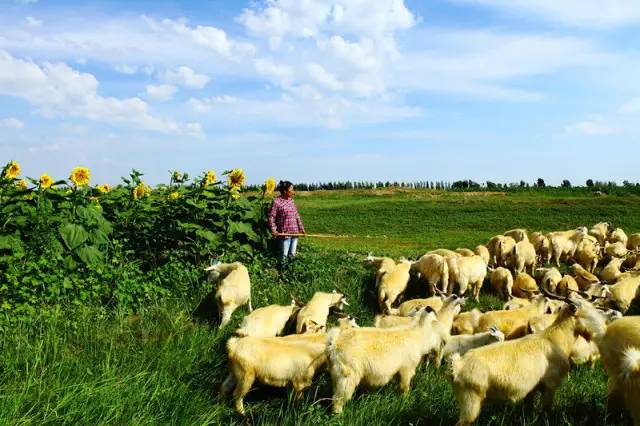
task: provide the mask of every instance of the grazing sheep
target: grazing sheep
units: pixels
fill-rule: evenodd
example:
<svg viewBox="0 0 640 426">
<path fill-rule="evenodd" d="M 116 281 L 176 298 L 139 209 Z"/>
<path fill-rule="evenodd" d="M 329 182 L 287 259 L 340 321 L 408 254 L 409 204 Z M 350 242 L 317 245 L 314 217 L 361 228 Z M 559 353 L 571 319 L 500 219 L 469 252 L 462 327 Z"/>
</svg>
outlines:
<svg viewBox="0 0 640 426">
<path fill-rule="evenodd" d="M 528 298 L 540 292 L 537 284 L 534 278 L 525 272 L 521 272 L 516 275 L 513 286 L 513 295 L 520 298 Z"/>
<path fill-rule="evenodd" d="M 502 310 L 485 312 L 481 316 L 478 322 L 478 326 L 475 331 L 480 332 L 488 331 L 491 327 L 495 327 L 504 333 L 506 339 L 513 339 L 524 336 L 526 333 L 528 321 L 531 317 L 541 315 L 545 313 L 547 306 L 547 301 L 545 297 L 541 295 L 536 297 L 530 305 L 514 310 Z"/>
<path fill-rule="evenodd" d="M 626 247 L 626 243 L 620 242 L 622 241 L 618 241 L 613 243 L 607 242 L 604 247 L 604 251 L 605 255 L 612 257 L 616 257 L 623 258 L 629 253 Z"/>
<path fill-rule="evenodd" d="M 459 313 L 454 319 L 452 326 L 452 334 L 456 335 L 460 335 L 473 334 L 478 325 L 479 319 L 482 314 L 482 312 L 475 308 L 470 311 Z"/>
<path fill-rule="evenodd" d="M 552 255 L 557 267 L 560 267 L 560 258 L 572 258 L 574 255 L 578 244 L 583 237 L 588 234 L 586 227 L 580 227 L 574 230 L 567 231 L 551 232 L 547 234 L 552 246 Z"/>
<path fill-rule="evenodd" d="M 624 313 L 628 310 L 633 300 L 635 299 L 640 282 L 640 274 L 623 274 L 615 284 L 608 286 L 610 293 L 605 302 L 607 304 L 611 307 Z"/>
<path fill-rule="evenodd" d="M 391 315 L 408 316 L 422 308 L 430 307 L 434 312 L 438 312 L 442 308 L 443 304 L 443 296 L 432 296 L 432 297 L 408 300 L 402 303 L 397 309 L 393 309 Z"/>
<path fill-rule="evenodd" d="M 623 401 L 626 407 L 630 411 L 635 426 L 640 425 L 640 366 L 640 316 L 630 316 L 621 318 L 608 325 L 602 325 L 599 331 L 592 334 L 593 339 L 598 346 L 602 361 L 608 376 L 608 398 L 611 406 L 611 411 L 615 412 L 619 401 Z"/>
<path fill-rule="evenodd" d="M 524 229 L 515 229 L 507 231 L 502 235 L 513 238 L 516 242 L 525 241 L 529 241 L 527 234 L 527 231 Z"/>
<path fill-rule="evenodd" d="M 450 337 L 441 353 L 440 358 L 436 360 L 435 365 L 437 369 L 440 366 L 443 359 L 447 360 L 455 353 L 463 355 L 471 349 L 491 344 L 491 343 L 503 341 L 505 337 L 503 333 L 495 328 L 491 328 L 488 331 L 470 335 L 456 335 Z"/>
<path fill-rule="evenodd" d="M 613 257 L 609 262 L 600 272 L 599 276 L 602 281 L 610 283 L 614 283 L 622 274 L 620 269 L 624 261 L 625 260 L 621 258 L 617 258 Z"/>
<path fill-rule="evenodd" d="M 537 268 L 535 271 L 536 277 L 540 277 L 541 286 L 548 291 L 554 293 L 557 285 L 560 281 L 562 279 L 562 275 L 560 273 L 554 266 L 550 268 Z"/>
<path fill-rule="evenodd" d="M 626 247 L 628 240 L 628 238 L 626 234 L 623 229 L 619 228 L 615 228 L 610 234 L 608 240 L 608 242 L 613 243 L 619 242 L 621 243 Z"/>
<path fill-rule="evenodd" d="M 370 252 L 364 261 L 365 266 L 370 267 L 374 267 L 376 270 L 376 288 L 379 288 L 381 278 L 388 272 L 394 270 L 396 266 L 396 262 L 392 259 L 388 257 L 375 257 Z"/>
<path fill-rule="evenodd" d="M 464 257 L 474 256 L 476 253 L 473 251 L 467 248 L 458 248 L 454 251 Z"/>
<path fill-rule="evenodd" d="M 498 266 L 498 259 L 497 257 L 498 253 L 498 249 L 501 242 L 505 237 L 504 235 L 496 235 L 489 240 L 486 246 L 489 252 L 490 256 L 490 262 L 487 264 L 490 266 Z"/>
<path fill-rule="evenodd" d="M 485 264 L 489 265 L 490 261 L 490 255 L 489 251 L 486 246 L 485 246 L 481 244 L 475 247 L 475 254 L 481 257 L 485 263 Z"/>
<path fill-rule="evenodd" d="M 430 294 L 435 294 L 439 283 L 440 285 L 440 291 L 447 292 L 449 285 L 449 266 L 446 258 L 437 254 L 425 254 L 411 265 L 411 271 L 418 274 L 421 278 L 427 282 Z"/>
<path fill-rule="evenodd" d="M 604 246 L 606 240 L 613 229 L 609 223 L 605 222 L 601 222 L 593 226 L 588 232 L 588 234 L 596 238 L 600 246 Z"/>
<path fill-rule="evenodd" d="M 527 240 L 523 240 L 516 243 L 508 257 L 509 259 L 509 263 L 513 269 L 515 274 L 522 272 L 524 272 L 528 266 L 533 274 L 536 264 L 536 252 L 532 243 Z"/>
<path fill-rule="evenodd" d="M 511 237 L 505 235 L 500 241 L 497 247 L 496 256 L 497 265 L 505 267 L 514 267 L 511 263 L 511 258 L 513 250 L 516 244 L 516 240 Z"/>
<path fill-rule="evenodd" d="M 592 240 L 585 237 L 583 240 L 578 243 L 574 257 L 574 260 L 589 272 L 593 272 L 597 265 L 600 258 L 600 247 L 597 242 L 592 241 Z"/>
<path fill-rule="evenodd" d="M 595 284 L 600 283 L 598 277 L 585 269 L 579 264 L 575 264 L 570 266 L 570 271 L 576 280 L 580 290 L 586 290 L 591 286 Z"/>
<path fill-rule="evenodd" d="M 578 284 L 574 278 L 571 275 L 565 274 L 559 282 L 556 287 L 556 293 L 561 296 L 568 297 L 570 292 L 578 292 L 579 288 Z"/>
<path fill-rule="evenodd" d="M 384 273 L 380 278 L 377 290 L 378 292 L 378 305 L 382 313 L 391 313 L 392 305 L 405 290 L 408 284 L 410 277 L 410 269 L 413 264 L 405 259 L 394 265 L 394 268 Z"/>
<path fill-rule="evenodd" d="M 380 329 L 367 327 L 342 331 L 334 329 L 330 330 L 326 350 L 333 387 L 333 412 L 337 414 L 341 413 L 344 405 L 351 397 L 356 388 L 361 382 L 370 387 L 384 386 L 397 374 L 400 379 L 400 388 L 403 393 L 408 392 L 417 366 L 424 356 L 443 345 L 441 336 L 434 332 L 433 325 L 437 321 L 435 315 L 431 309 L 422 311 L 416 323 L 412 326 Z"/>
<path fill-rule="evenodd" d="M 208 280 L 214 283 L 218 282 L 218 287 L 215 294 L 215 298 L 220 318 L 220 327 L 224 327 L 230 320 L 233 313 L 239 306 L 248 305 L 249 312 L 253 311 L 251 304 L 251 289 L 249 273 L 246 267 L 239 262 L 229 263 L 222 263 L 217 261 L 205 269 L 208 274 Z"/>
<path fill-rule="evenodd" d="M 503 305 L 502 310 L 511 310 L 518 309 L 523 307 L 528 306 L 531 304 L 531 299 L 525 298 L 513 297 L 512 299 L 508 301 Z"/>
<path fill-rule="evenodd" d="M 570 367 L 569 356 L 578 334 L 587 334 L 593 328 L 593 324 L 601 320 L 602 315 L 586 302 L 570 299 L 568 305 L 561 311 L 553 325 L 542 332 L 526 336 L 515 341 L 505 341 L 474 349 L 463 356 L 453 355 L 451 363 L 452 380 L 455 396 L 459 404 L 460 414 L 457 426 L 470 425 L 477 419 L 485 398 L 489 397 L 516 402 L 521 400 L 539 387 L 543 388 L 545 407 L 551 407 L 555 392 L 566 376 Z"/>
<path fill-rule="evenodd" d="M 487 273 L 487 266 L 484 261 L 480 256 L 474 255 L 470 257 L 461 257 L 456 260 L 458 269 L 456 276 L 456 284 L 458 285 L 459 295 L 464 296 L 469 288 L 471 294 L 477 302 L 478 301 L 481 288 Z"/>
<path fill-rule="evenodd" d="M 242 336 L 273 337 L 282 334 L 286 325 L 290 318 L 298 312 L 301 306 L 296 303 L 295 299 L 292 299 L 291 304 L 286 306 L 278 305 L 271 305 L 264 307 L 255 309 L 252 313 L 244 317 L 240 328 L 235 330 L 235 335 Z"/>
<path fill-rule="evenodd" d="M 640 233 L 636 233 L 629 235 L 627 241 L 627 249 L 631 251 L 636 251 L 640 250 Z"/>
<path fill-rule="evenodd" d="M 514 279 L 511 273 L 507 268 L 499 267 L 491 272 L 490 278 L 490 282 L 492 286 L 500 298 L 507 300 L 512 299 L 512 291 Z"/>
<path fill-rule="evenodd" d="M 527 328 L 527 334 L 539 333 L 549 327 L 556 319 L 559 313 L 553 313 L 551 314 L 545 314 L 538 316 L 533 317 L 529 320 Z"/>
<path fill-rule="evenodd" d="M 535 250 L 537 254 L 540 258 L 540 262 L 544 265 L 549 263 L 551 259 L 552 253 L 552 248 L 550 240 L 547 236 L 540 232 L 534 232 L 531 236 L 531 241 L 534 246 Z"/>
<path fill-rule="evenodd" d="M 325 331 L 330 308 L 335 307 L 339 310 L 341 310 L 348 305 L 345 294 L 341 291 L 334 290 L 332 293 L 322 292 L 316 292 L 308 303 L 300 309 L 297 317 L 296 334 L 307 333 L 316 333 Z"/>
<path fill-rule="evenodd" d="M 309 386 L 318 369 L 323 366 L 326 361 L 326 333 L 304 335 L 297 335 L 281 337 L 254 337 L 230 338 L 226 345 L 231 373 L 222 386 L 221 393 L 226 394 L 234 386 L 235 409 L 241 416 L 245 414 L 243 398 L 249 391 L 255 380 L 270 386 L 285 387 L 288 383 L 292 383 L 298 399 L 304 389 Z"/>
</svg>

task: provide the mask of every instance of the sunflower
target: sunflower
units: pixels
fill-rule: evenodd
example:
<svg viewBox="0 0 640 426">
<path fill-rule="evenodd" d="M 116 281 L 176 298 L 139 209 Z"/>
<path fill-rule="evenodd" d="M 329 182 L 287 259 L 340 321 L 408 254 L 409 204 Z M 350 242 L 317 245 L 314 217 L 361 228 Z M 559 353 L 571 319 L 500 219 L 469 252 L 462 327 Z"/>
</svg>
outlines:
<svg viewBox="0 0 640 426">
<path fill-rule="evenodd" d="M 109 193 L 111 190 L 110 185 L 105 183 L 106 184 L 98 185 L 97 184 L 96 189 L 101 193 L 106 194 L 104 193 Z"/>
<path fill-rule="evenodd" d="M 75 185 L 79 187 L 88 185 L 90 180 L 90 172 L 88 168 L 84 167 L 75 167 L 72 171 L 69 178 Z"/>
<path fill-rule="evenodd" d="M 47 174 L 45 173 L 40 176 L 39 180 L 39 184 L 42 189 L 47 189 L 51 187 L 53 183 L 53 179 Z"/>
<path fill-rule="evenodd" d="M 171 192 L 168 196 L 168 199 L 174 201 L 180 198 L 180 193 L 173 191 L 175 192 Z"/>
<path fill-rule="evenodd" d="M 143 197 L 146 196 L 151 193 L 151 188 L 144 183 L 145 182 L 141 182 L 133 189 L 132 193 L 134 199 L 138 199 Z"/>
<path fill-rule="evenodd" d="M 240 188 L 245 183 L 246 177 L 243 170 L 241 169 L 233 169 L 228 175 L 227 177 L 229 186 L 234 187 Z"/>
<path fill-rule="evenodd" d="M 27 182 L 23 179 L 21 179 L 16 182 L 16 186 L 21 190 L 26 190 L 28 186 Z"/>
<path fill-rule="evenodd" d="M 203 180 L 203 184 L 205 187 L 211 185 L 215 184 L 217 180 L 217 176 L 213 170 L 208 170 Z"/>
<path fill-rule="evenodd" d="M 20 174 L 21 170 L 21 166 L 15 161 L 11 161 L 5 168 L 5 177 L 9 179 L 15 179 Z"/>
<path fill-rule="evenodd" d="M 275 179 L 273 177 L 269 177 L 271 178 L 266 179 L 265 184 L 265 193 L 266 195 L 270 195 L 274 192 L 276 185 Z"/>
</svg>

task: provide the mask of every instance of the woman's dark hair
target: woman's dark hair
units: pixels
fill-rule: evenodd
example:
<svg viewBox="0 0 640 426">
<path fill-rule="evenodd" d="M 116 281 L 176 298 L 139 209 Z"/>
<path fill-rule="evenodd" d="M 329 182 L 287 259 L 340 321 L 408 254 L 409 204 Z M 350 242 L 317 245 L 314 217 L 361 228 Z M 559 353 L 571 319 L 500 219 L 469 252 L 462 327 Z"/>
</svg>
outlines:
<svg viewBox="0 0 640 426">
<path fill-rule="evenodd" d="M 280 181 L 277 188 L 280 193 L 283 194 L 292 186 L 293 186 L 293 183 L 289 181 Z"/>
</svg>

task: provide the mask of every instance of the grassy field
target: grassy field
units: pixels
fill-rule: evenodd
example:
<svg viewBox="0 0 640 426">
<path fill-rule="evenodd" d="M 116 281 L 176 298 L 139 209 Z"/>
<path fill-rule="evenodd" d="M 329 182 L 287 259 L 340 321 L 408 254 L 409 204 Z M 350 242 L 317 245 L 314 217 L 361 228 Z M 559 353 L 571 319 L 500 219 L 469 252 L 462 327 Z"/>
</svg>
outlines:
<svg viewBox="0 0 640 426">
<path fill-rule="evenodd" d="M 422 365 L 409 395 L 399 396 L 395 383 L 373 391 L 360 390 L 339 418 L 330 414 L 330 382 L 326 372 L 319 376 L 300 403 L 294 403 L 290 391 L 256 386 L 246 398 L 247 418 L 241 418 L 232 411 L 230 401 L 219 398 L 218 389 L 227 372 L 224 344 L 246 311 L 238 310 L 231 325 L 221 330 L 209 321 L 215 315 L 206 296 L 198 307 L 181 300 L 158 306 L 151 306 L 133 316 L 95 308 L 58 312 L 43 311 L 33 325 L 20 327 L 0 337 L 0 424 L 330 424 L 380 425 L 395 424 L 448 425 L 456 422 L 457 405 L 443 371 Z M 375 298 L 372 274 L 361 266 L 360 257 L 346 254 L 344 250 L 414 256 L 436 247 L 472 247 L 509 228 L 524 227 L 533 230 L 563 229 L 607 220 L 629 232 L 640 232 L 640 204 L 636 197 L 570 198 L 512 195 L 435 194 L 423 192 L 343 192 L 300 194 L 297 201 L 308 232 L 344 234 L 352 237 L 303 240 L 299 257 L 283 280 L 273 268 L 250 265 L 254 307 L 275 303 L 288 303 L 290 291 L 306 301 L 316 290 L 330 290 L 336 284 L 347 293 L 351 306 L 348 310 L 364 325 L 370 324 L 374 314 Z M 519 404 L 485 404 L 478 425 L 546 424 L 623 424 L 619 416 L 607 413 L 605 403 L 606 377 L 600 364 L 593 371 L 585 367 L 575 368 L 557 393 L 553 410 L 543 413 L 538 400 L 532 411 Z M 488 292 L 481 297 L 480 308 L 496 308 L 501 302 Z M 420 296 L 425 290 L 415 282 L 409 292 Z"/>
</svg>

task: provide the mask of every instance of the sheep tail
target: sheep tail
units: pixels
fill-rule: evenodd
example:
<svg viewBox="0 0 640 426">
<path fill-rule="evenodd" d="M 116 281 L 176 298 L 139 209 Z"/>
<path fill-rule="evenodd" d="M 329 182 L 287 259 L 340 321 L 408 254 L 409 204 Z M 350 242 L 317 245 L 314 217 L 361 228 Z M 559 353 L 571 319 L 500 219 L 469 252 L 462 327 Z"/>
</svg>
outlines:
<svg viewBox="0 0 640 426">
<path fill-rule="evenodd" d="M 622 357 L 621 364 L 621 372 L 624 379 L 628 379 L 640 372 L 640 349 L 635 347 L 630 347 L 625 350 Z"/>
</svg>

